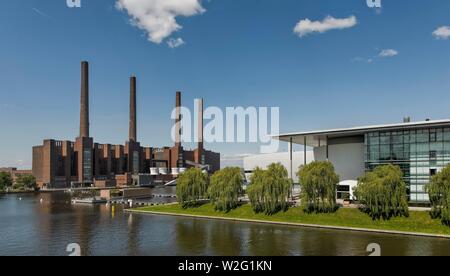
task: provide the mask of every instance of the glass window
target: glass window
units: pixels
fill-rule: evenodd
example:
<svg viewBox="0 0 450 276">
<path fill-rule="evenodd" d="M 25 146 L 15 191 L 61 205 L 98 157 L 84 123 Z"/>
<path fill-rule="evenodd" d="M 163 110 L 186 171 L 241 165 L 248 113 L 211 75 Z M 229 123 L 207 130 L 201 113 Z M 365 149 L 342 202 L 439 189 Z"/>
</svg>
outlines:
<svg viewBox="0 0 450 276">
<path fill-rule="evenodd" d="M 380 144 L 390 144 L 391 142 L 390 136 L 387 134 L 385 133 L 381 135 L 380 138 Z"/>
<path fill-rule="evenodd" d="M 395 136 L 394 134 L 392 137 L 392 143 L 397 144 L 403 143 L 403 135 L 399 135 L 397 132 Z"/>
<path fill-rule="evenodd" d="M 134 174 L 138 174 L 139 172 L 139 153 L 136 151 L 134 151 L 133 154 L 133 172 Z"/>
<path fill-rule="evenodd" d="M 87 181 L 91 181 L 92 179 L 92 154 L 90 149 L 85 149 L 83 153 L 83 170 L 84 180 Z"/>
<path fill-rule="evenodd" d="M 369 140 L 369 144 L 372 145 L 378 145 L 380 142 L 378 135 L 377 137 L 370 137 Z"/>
<path fill-rule="evenodd" d="M 416 138 L 418 143 L 421 142 L 429 142 L 429 132 L 426 130 L 419 130 L 418 129 Z"/>
<path fill-rule="evenodd" d="M 430 132 L 430 138 L 429 138 L 430 140 L 428 141 L 432 142 L 436 142 L 437 140 L 437 136 L 436 132 Z"/>
<path fill-rule="evenodd" d="M 410 135 L 409 131 L 405 131 L 403 136 L 404 140 L 405 145 L 406 143 L 410 143 Z"/>
<path fill-rule="evenodd" d="M 450 128 L 445 128 L 444 130 L 443 137 L 444 141 L 450 141 Z"/>
<path fill-rule="evenodd" d="M 436 133 L 437 141 L 443 141 L 443 133 L 442 129 L 436 129 Z"/>
<path fill-rule="evenodd" d="M 417 136 L 415 131 L 410 131 L 410 133 L 409 137 L 410 143 L 416 143 L 416 138 Z"/>
<path fill-rule="evenodd" d="M 429 157 L 431 158 L 429 159 L 436 159 L 437 157 L 437 152 L 435 151 L 430 151 Z"/>
<path fill-rule="evenodd" d="M 390 149 L 390 145 L 381 145 L 380 148 L 380 160 L 390 160 L 391 158 Z"/>
</svg>

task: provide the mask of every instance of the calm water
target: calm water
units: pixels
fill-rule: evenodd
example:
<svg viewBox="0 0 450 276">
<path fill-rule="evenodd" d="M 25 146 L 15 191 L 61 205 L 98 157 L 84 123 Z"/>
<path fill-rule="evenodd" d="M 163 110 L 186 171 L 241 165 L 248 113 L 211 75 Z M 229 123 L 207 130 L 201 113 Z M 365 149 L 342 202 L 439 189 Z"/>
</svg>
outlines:
<svg viewBox="0 0 450 276">
<path fill-rule="evenodd" d="M 43 194 L 39 195 L 8 195 L 0 196 L 0 255 L 68 255 L 66 248 L 69 243 L 77 243 L 81 246 L 83 255 L 368 255 L 366 248 L 369 243 L 377 243 L 381 245 L 383 255 L 450 255 L 450 240 L 409 237 L 311 229 L 243 223 L 238 223 L 208 220 L 177 218 L 172 217 L 124 214 L 120 207 L 115 207 L 114 213 L 111 206 L 87 206 L 71 205 L 69 196 L 63 194 Z M 171 192 L 159 190 L 155 193 Z M 41 205 L 40 198 L 44 200 Z"/>
</svg>

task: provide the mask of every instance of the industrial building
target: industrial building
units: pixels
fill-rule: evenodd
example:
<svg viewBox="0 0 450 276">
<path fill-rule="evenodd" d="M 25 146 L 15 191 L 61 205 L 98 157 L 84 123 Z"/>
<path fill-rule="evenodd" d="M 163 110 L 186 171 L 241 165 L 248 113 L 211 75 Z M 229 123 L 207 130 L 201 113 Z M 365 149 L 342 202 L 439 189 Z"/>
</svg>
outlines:
<svg viewBox="0 0 450 276">
<path fill-rule="evenodd" d="M 293 179 L 297 168 L 293 162 L 298 158 L 292 150 L 294 144 L 303 145 L 304 151 L 299 153 L 303 159 L 300 164 L 308 163 L 314 160 L 319 161 L 327 160 L 332 162 L 341 181 L 337 192 L 342 195 L 346 193 L 353 196 L 353 187 L 357 185 L 357 179 L 367 171 L 373 170 L 377 166 L 385 164 L 393 164 L 399 166 L 403 172 L 403 176 L 408 188 L 408 199 L 413 204 L 429 203 L 429 198 L 424 186 L 429 183 L 432 176 L 450 164 L 450 120 L 429 120 L 418 122 L 412 122 L 408 118 L 402 123 L 328 130 L 324 130 L 282 134 L 273 137 L 290 144 L 290 151 L 284 154 L 284 163 Z M 312 149 L 313 157 L 311 157 L 309 149 Z"/>
<path fill-rule="evenodd" d="M 136 77 L 132 76 L 130 80 L 130 107 L 129 138 L 124 145 L 98 144 L 89 134 L 89 62 L 81 62 L 81 95 L 80 118 L 80 134 L 74 141 L 62 141 L 51 139 L 44 140 L 42 145 L 33 147 L 32 171 L 40 188 L 47 189 L 77 187 L 98 187 L 98 188 L 135 185 L 163 184 L 173 180 L 188 167 L 197 167 L 207 170 L 212 173 L 220 169 L 220 154 L 203 149 L 203 100 L 199 100 L 199 140 L 197 149 L 190 151 L 184 149 L 181 143 L 181 92 L 176 92 L 176 140 L 174 146 L 161 148 L 143 147 L 137 138 Z"/>
</svg>

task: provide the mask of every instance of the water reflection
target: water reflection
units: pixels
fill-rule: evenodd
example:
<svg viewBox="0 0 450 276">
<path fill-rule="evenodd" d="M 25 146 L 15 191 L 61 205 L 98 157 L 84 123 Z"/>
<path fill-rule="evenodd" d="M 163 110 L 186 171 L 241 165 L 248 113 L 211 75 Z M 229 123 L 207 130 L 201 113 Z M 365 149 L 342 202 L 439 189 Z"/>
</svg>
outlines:
<svg viewBox="0 0 450 276">
<path fill-rule="evenodd" d="M 189 255 L 193 254 L 197 255 L 201 254 L 203 248 L 207 248 L 208 242 L 208 232 L 209 225 L 205 225 L 203 221 L 197 219 L 187 220 L 183 219 L 175 222 L 175 235 L 176 243 L 178 250 L 178 255 Z"/>
<path fill-rule="evenodd" d="M 436 239 L 337 231 L 247 223 L 172 217 L 124 214 L 121 206 L 111 206 L 103 205 L 93 206 L 71 205 L 69 194 L 40 194 L 38 195 L 21 195 L 22 201 L 15 195 L 4 195 L 0 197 L 0 255 L 68 255 L 66 248 L 69 243 L 79 243 L 83 255 L 223 255 L 229 256 L 243 255 L 368 255 L 366 248 L 369 243 L 377 243 L 381 245 L 383 255 L 450 255 L 450 239 Z M 158 195 L 164 191 L 157 191 Z"/>
<path fill-rule="evenodd" d="M 208 233 L 211 233 L 209 240 L 209 244 L 211 245 L 213 255 L 220 255 L 231 256 L 238 255 L 242 254 L 244 241 L 246 238 L 241 228 L 242 224 L 235 222 L 224 222 L 220 222 L 212 223 Z"/>
</svg>

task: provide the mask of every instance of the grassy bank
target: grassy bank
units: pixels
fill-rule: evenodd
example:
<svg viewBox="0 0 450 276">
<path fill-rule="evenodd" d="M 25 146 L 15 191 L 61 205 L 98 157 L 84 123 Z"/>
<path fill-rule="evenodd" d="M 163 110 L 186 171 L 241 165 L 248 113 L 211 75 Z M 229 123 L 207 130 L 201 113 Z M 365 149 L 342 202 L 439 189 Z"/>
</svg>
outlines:
<svg viewBox="0 0 450 276">
<path fill-rule="evenodd" d="M 291 208 L 286 212 L 281 212 L 272 216 L 267 216 L 263 214 L 255 214 L 250 205 L 244 205 L 228 213 L 216 212 L 211 204 L 206 204 L 200 207 L 191 209 L 183 209 L 178 205 L 155 206 L 139 208 L 135 210 L 153 212 L 158 212 L 182 215 L 182 214 L 189 215 L 249 220 L 254 220 L 318 225 L 323 226 L 333 226 L 342 227 L 361 228 L 377 230 L 396 231 L 443 235 L 450 235 L 450 227 L 446 227 L 441 224 L 440 220 L 432 220 L 427 212 L 410 212 L 410 218 L 395 218 L 388 221 L 374 221 L 367 215 L 356 209 L 352 209 L 342 208 L 334 214 L 305 214 L 301 208 Z"/>
</svg>

